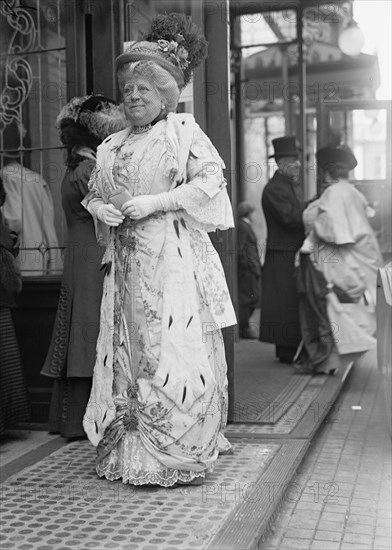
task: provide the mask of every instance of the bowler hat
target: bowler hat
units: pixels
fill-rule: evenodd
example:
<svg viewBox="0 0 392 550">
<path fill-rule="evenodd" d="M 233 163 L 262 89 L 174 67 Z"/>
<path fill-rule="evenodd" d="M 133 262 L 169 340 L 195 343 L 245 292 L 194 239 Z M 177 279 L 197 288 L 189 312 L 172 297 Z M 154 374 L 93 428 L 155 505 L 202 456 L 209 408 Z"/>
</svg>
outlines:
<svg viewBox="0 0 392 550">
<path fill-rule="evenodd" d="M 268 158 L 288 157 L 298 157 L 301 149 L 298 145 L 297 140 L 295 136 L 285 136 L 272 140 L 272 144 L 274 148 L 274 154 L 269 156 Z"/>
<path fill-rule="evenodd" d="M 357 161 L 353 153 L 349 147 L 345 145 L 341 145 L 335 146 L 329 145 L 317 151 L 316 154 L 317 163 L 321 168 L 326 169 L 331 165 L 341 164 L 346 166 L 348 170 L 354 169 L 357 165 Z"/>
</svg>

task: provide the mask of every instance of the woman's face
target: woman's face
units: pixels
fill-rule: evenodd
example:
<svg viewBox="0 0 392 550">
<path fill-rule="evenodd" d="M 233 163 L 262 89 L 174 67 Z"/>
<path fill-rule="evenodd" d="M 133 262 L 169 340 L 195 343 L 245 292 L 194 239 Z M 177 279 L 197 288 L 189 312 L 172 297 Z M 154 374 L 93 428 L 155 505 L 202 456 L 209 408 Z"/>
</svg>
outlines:
<svg viewBox="0 0 392 550">
<path fill-rule="evenodd" d="M 136 77 L 132 76 L 125 80 L 123 91 L 123 99 L 126 118 L 134 126 L 139 126 L 149 124 L 160 114 L 162 106 L 162 101 L 158 93 L 148 80 L 141 77 Z"/>
</svg>

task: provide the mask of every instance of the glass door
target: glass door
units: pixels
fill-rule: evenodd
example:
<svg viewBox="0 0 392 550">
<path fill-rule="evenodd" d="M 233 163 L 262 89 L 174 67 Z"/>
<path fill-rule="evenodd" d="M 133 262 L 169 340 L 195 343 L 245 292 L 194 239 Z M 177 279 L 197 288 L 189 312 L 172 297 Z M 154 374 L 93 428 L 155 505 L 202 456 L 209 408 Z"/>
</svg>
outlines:
<svg viewBox="0 0 392 550">
<path fill-rule="evenodd" d="M 318 112 L 317 123 L 317 149 L 331 143 L 344 143 L 352 149 L 358 161 L 358 166 L 350 173 L 351 181 L 367 198 L 375 213 L 371 221 L 377 235 L 384 257 L 390 257 L 392 250 L 391 213 L 391 101 L 371 101 L 340 101 L 333 105 L 321 105 Z"/>
</svg>

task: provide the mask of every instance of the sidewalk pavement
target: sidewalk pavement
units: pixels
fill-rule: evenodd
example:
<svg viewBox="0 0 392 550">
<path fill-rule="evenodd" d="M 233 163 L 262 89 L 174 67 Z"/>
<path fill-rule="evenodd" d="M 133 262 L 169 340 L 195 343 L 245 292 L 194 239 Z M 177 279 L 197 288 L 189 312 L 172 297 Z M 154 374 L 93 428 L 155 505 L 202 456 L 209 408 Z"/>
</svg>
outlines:
<svg viewBox="0 0 392 550">
<path fill-rule="evenodd" d="M 359 362 L 353 370 L 348 386 L 337 401 L 323 428 L 312 442 L 312 447 L 291 482 L 291 490 L 284 502 L 271 535 L 259 546 L 259 550 L 294 549 L 309 550 L 379 550 L 392 548 L 392 491 L 391 474 L 392 444 L 384 398 L 384 381 L 374 366 Z"/>
<path fill-rule="evenodd" d="M 226 433 L 233 445 L 234 454 L 220 457 L 214 471 L 203 485 L 168 489 L 156 487 L 134 487 L 97 478 L 94 469 L 95 449 L 86 441 L 71 442 L 52 452 L 49 448 L 46 456 L 32 457 L 19 465 L 18 471 L 12 471 L 13 461 L 8 464 L 1 488 L 2 516 L 1 548 L 52 550 L 113 549 L 151 550 L 156 548 L 173 549 L 196 549 L 243 550 L 255 548 L 268 529 L 291 488 L 291 481 L 317 431 L 336 400 L 350 371 L 349 364 L 336 376 L 312 376 L 295 374 L 291 368 L 275 362 L 272 346 L 256 342 L 242 341 L 236 344 L 236 386 L 234 410 L 238 412 L 236 421 L 228 425 Z M 60 438 L 45 444 L 57 445 L 66 443 Z"/>
</svg>

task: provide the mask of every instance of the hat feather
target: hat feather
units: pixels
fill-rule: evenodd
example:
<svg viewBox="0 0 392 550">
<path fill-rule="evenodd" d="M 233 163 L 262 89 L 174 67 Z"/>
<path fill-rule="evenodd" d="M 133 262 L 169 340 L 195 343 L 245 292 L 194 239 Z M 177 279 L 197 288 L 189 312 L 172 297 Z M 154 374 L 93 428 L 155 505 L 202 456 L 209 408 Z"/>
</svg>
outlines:
<svg viewBox="0 0 392 550">
<path fill-rule="evenodd" d="M 154 42 L 160 40 L 173 41 L 177 42 L 184 47 L 188 54 L 187 59 L 188 63 L 187 67 L 183 69 L 185 85 L 191 80 L 192 72 L 207 57 L 208 47 L 208 43 L 205 38 L 200 29 L 192 22 L 191 18 L 181 13 L 171 13 L 157 16 L 152 22 L 149 32 L 143 36 L 143 40 Z"/>
</svg>

